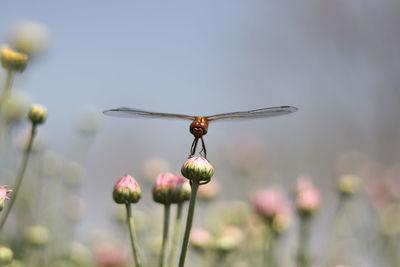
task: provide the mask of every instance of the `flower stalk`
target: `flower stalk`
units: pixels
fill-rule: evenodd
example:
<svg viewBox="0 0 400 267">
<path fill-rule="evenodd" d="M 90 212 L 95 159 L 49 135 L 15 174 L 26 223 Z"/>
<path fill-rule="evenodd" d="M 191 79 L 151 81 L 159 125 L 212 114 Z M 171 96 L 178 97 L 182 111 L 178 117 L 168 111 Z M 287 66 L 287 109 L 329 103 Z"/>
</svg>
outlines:
<svg viewBox="0 0 400 267">
<path fill-rule="evenodd" d="M 173 267 L 175 264 L 175 258 L 177 247 L 179 234 L 179 230 L 181 222 L 182 213 L 183 207 L 183 202 L 181 202 L 177 204 L 177 210 L 172 237 L 171 244 L 171 249 L 169 258 L 168 267 Z"/>
<path fill-rule="evenodd" d="M 308 248 L 309 244 L 310 232 L 310 227 L 311 217 L 306 215 L 306 216 L 302 215 L 304 216 L 300 216 L 299 235 L 298 243 L 297 262 L 297 267 L 309 267 L 310 265 L 310 256 Z"/>
<path fill-rule="evenodd" d="M 165 204 L 164 207 L 164 217 L 163 230 L 162 243 L 160 255 L 159 266 L 161 267 L 165 267 L 165 261 L 166 249 L 167 245 L 169 228 L 170 212 L 170 204 Z"/>
<path fill-rule="evenodd" d="M 3 107 L 10 94 L 11 89 L 13 80 L 14 74 L 12 70 L 7 70 L 7 74 L 4 88 L 0 97 L 0 115 L 2 111 L 2 109 Z"/>
<path fill-rule="evenodd" d="M 191 188 L 191 194 L 189 206 L 188 213 L 185 230 L 180 257 L 179 262 L 179 267 L 183 267 L 184 265 L 185 260 L 188 246 L 190 233 L 193 221 L 193 217 L 195 208 L 196 197 L 199 185 L 199 181 L 193 180 L 192 179 Z"/>
<path fill-rule="evenodd" d="M 27 167 L 32 148 L 34 138 L 36 134 L 36 124 L 32 122 L 31 134 L 30 132 L 29 142 L 27 148 L 26 148 L 23 160 L 22 165 L 16 180 L 16 183 L 13 189 L 13 194 L 8 205 L 6 207 L 3 215 L 0 220 L 0 231 L 1 231 L 10 212 L 16 199 Z"/>
<path fill-rule="evenodd" d="M 141 267 L 141 260 L 139 255 L 138 248 L 136 240 L 136 236 L 134 228 L 134 222 L 131 211 L 131 205 L 130 203 L 126 203 L 127 221 L 128 226 L 130 235 L 130 239 L 131 243 L 133 256 L 136 266 L 137 267 Z"/>
</svg>

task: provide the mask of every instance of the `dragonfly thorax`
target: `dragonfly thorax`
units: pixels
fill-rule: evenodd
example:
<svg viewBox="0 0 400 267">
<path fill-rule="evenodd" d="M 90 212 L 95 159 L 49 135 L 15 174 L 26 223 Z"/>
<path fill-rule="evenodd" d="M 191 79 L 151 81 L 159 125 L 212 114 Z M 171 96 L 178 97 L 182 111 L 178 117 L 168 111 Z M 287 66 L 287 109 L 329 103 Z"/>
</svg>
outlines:
<svg viewBox="0 0 400 267">
<path fill-rule="evenodd" d="M 200 138 L 204 135 L 207 134 L 208 128 L 208 123 L 205 117 L 196 117 L 194 121 L 191 123 L 190 127 L 190 131 L 196 138 Z"/>
</svg>

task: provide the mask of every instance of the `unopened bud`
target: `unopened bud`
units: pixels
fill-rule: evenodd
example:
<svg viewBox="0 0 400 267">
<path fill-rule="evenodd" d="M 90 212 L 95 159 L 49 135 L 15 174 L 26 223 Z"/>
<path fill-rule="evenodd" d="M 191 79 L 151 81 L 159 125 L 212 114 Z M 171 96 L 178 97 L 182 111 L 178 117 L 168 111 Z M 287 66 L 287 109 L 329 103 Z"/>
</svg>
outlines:
<svg viewBox="0 0 400 267">
<path fill-rule="evenodd" d="M 183 165 L 181 169 L 181 172 L 183 176 L 192 181 L 195 182 L 202 184 L 207 183 L 209 182 L 214 173 L 214 168 L 206 158 L 194 156 L 190 156 Z"/>
<path fill-rule="evenodd" d="M 319 192 L 316 188 L 312 187 L 308 187 L 310 188 L 305 189 L 298 193 L 296 200 L 297 209 L 301 215 L 310 215 L 316 212 L 319 208 L 321 204 L 321 197 Z"/>
<path fill-rule="evenodd" d="M 190 237 L 189 241 L 191 246 L 195 249 L 201 252 L 203 252 L 211 247 L 213 243 L 213 238 L 211 234 L 206 230 L 203 228 L 193 228 L 191 231 Z"/>
<path fill-rule="evenodd" d="M 27 243 L 33 246 L 41 247 L 47 244 L 49 240 L 49 233 L 47 229 L 47 228 L 37 225 L 39 226 L 34 226 L 26 227 L 24 232 Z"/>
<path fill-rule="evenodd" d="M 125 176 L 119 178 L 114 187 L 113 194 L 113 198 L 116 203 L 121 204 L 125 204 L 134 203 L 138 202 L 141 196 L 141 190 L 139 185 L 135 179 L 131 176 L 129 174 L 125 174 Z"/>
<path fill-rule="evenodd" d="M 25 68 L 28 62 L 28 56 L 27 54 L 16 51 L 5 45 L 1 48 L 1 63 L 4 68 L 10 71 L 15 71 L 22 72 Z"/>
<path fill-rule="evenodd" d="M 7 247 L 3 246 L 0 246 L 0 266 L 6 265 L 11 263 L 13 259 L 13 253 L 11 249 Z"/>
<path fill-rule="evenodd" d="M 354 175 L 348 174 L 347 175 L 343 175 L 339 177 L 338 184 L 338 188 L 341 194 L 342 193 L 344 195 L 349 196 L 353 195 L 358 191 L 359 187 L 360 180 L 358 176 Z"/>
<path fill-rule="evenodd" d="M 175 174 L 167 172 L 168 173 L 162 173 L 158 175 L 156 182 L 153 188 L 153 198 L 156 202 L 164 204 L 179 203 L 186 200 L 190 199 L 190 186 L 186 180 L 179 176 Z"/>
<path fill-rule="evenodd" d="M 47 108 L 43 107 L 44 106 L 34 104 L 34 105 L 31 106 L 30 109 L 28 113 L 28 117 L 32 123 L 33 124 L 37 125 L 38 124 L 42 124 L 45 120 L 47 116 Z"/>
</svg>

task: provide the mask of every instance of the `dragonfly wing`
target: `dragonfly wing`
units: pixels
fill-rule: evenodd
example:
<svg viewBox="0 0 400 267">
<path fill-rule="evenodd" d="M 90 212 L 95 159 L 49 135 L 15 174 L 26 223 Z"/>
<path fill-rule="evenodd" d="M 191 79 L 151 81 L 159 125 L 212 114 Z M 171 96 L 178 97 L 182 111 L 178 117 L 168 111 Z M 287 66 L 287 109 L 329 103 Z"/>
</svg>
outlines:
<svg viewBox="0 0 400 267">
<path fill-rule="evenodd" d="M 263 118 L 284 115 L 289 114 L 294 112 L 298 110 L 296 107 L 288 106 L 280 106 L 278 107 L 273 107 L 257 109 L 256 110 L 244 111 L 225 113 L 208 116 L 206 117 L 209 121 L 220 120 L 224 119 L 225 120 L 232 119 L 237 120 L 244 119 L 248 119 Z"/>
<path fill-rule="evenodd" d="M 186 115 L 182 114 L 166 113 L 154 112 L 137 109 L 134 109 L 125 107 L 122 107 L 113 109 L 106 110 L 102 113 L 109 116 L 122 117 L 127 117 L 148 118 L 174 118 L 183 119 L 194 120 L 195 116 Z"/>
</svg>

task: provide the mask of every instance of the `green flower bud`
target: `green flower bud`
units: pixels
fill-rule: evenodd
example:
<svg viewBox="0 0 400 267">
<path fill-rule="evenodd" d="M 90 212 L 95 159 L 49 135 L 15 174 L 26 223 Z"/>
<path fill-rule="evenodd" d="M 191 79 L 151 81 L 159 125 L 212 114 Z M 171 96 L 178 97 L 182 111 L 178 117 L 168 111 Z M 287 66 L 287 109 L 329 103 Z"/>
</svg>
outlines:
<svg viewBox="0 0 400 267">
<path fill-rule="evenodd" d="M 13 259 L 13 253 L 11 249 L 7 247 L 4 246 L 0 246 L 0 266 L 6 265 L 11 263 Z"/>
<path fill-rule="evenodd" d="M 43 124 L 47 116 L 47 108 L 44 107 L 39 105 L 32 105 L 28 113 L 28 117 L 32 123 L 33 124 Z"/>
<path fill-rule="evenodd" d="M 354 195 L 358 190 L 359 188 L 360 181 L 359 177 L 355 175 L 347 174 L 348 175 L 343 175 L 339 177 L 338 184 L 338 188 L 341 194 L 348 196 Z"/>
<path fill-rule="evenodd" d="M 183 178 L 175 174 L 167 172 L 168 173 L 162 173 L 158 175 L 156 182 L 153 188 L 153 197 L 154 201 L 159 203 L 166 204 L 179 203 L 186 200 L 190 199 L 190 195 L 191 191 L 190 186 L 187 181 Z"/>
<path fill-rule="evenodd" d="M 183 176 L 192 181 L 200 184 L 204 184 L 209 182 L 214 173 L 214 169 L 213 167 L 208 160 L 202 157 L 192 156 L 190 156 L 183 165 L 181 169 L 181 172 Z"/>
<path fill-rule="evenodd" d="M 25 68 L 28 62 L 28 56 L 27 54 L 16 51 L 5 45 L 1 48 L 1 63 L 4 68 L 10 71 L 15 71 L 22 72 Z"/>
<path fill-rule="evenodd" d="M 139 185 L 135 179 L 131 176 L 128 174 L 124 175 L 126 176 L 120 177 L 120 178 L 117 182 L 114 187 L 113 194 L 113 198 L 116 203 L 121 204 L 125 204 L 134 203 L 138 202 L 141 196 L 141 190 Z"/>
<path fill-rule="evenodd" d="M 34 226 L 26 227 L 24 232 L 27 243 L 33 246 L 39 247 L 43 247 L 44 246 L 48 243 L 49 239 L 49 232 L 47 228 L 43 226 Z"/>
</svg>

